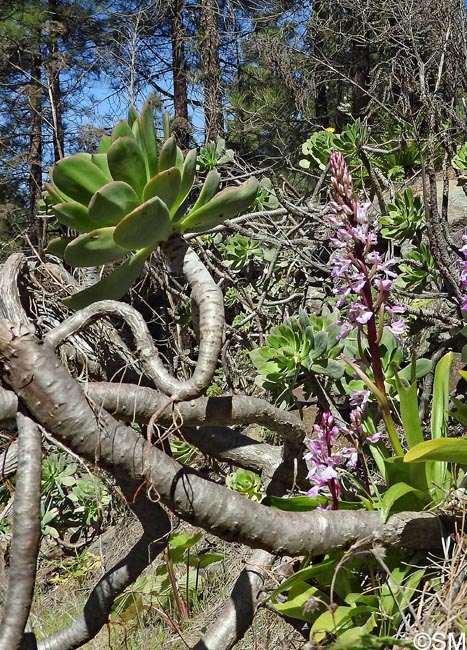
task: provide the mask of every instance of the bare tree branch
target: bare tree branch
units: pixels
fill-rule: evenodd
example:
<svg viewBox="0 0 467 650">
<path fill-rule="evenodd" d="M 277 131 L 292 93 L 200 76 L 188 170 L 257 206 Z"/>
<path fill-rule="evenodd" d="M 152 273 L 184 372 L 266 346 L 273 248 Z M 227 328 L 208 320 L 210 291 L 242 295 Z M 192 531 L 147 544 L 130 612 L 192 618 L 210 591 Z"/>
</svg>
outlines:
<svg viewBox="0 0 467 650">
<path fill-rule="evenodd" d="M 203 478 L 195 471 L 185 468 L 155 447 L 151 447 L 136 433 L 102 411 L 96 413 L 87 402 L 79 386 L 60 364 L 49 346 L 40 345 L 32 335 L 16 335 L 12 325 L 2 319 L 0 323 L 0 357 L 3 361 L 2 376 L 37 419 L 78 454 L 109 469 L 115 476 L 148 481 L 154 494 L 174 512 L 184 519 L 228 541 L 234 541 L 280 554 L 320 554 L 333 550 L 347 548 L 356 542 L 374 543 L 423 549 L 441 547 L 442 539 L 453 530 L 455 519 L 426 512 L 396 514 L 383 524 L 379 513 L 374 511 L 315 511 L 304 513 L 278 511 L 247 500 L 237 493 Z"/>
<path fill-rule="evenodd" d="M 98 318 L 111 314 L 122 318 L 130 328 L 137 344 L 137 354 L 146 372 L 158 388 L 175 401 L 198 397 L 211 383 L 221 350 L 224 330 L 224 307 L 222 293 L 200 259 L 183 238 L 175 237 L 164 244 L 163 249 L 171 266 L 171 271 L 176 274 L 184 275 L 192 290 L 192 301 L 199 312 L 199 323 L 198 327 L 200 335 L 198 360 L 192 377 L 184 381 L 178 380 L 165 369 L 160 359 L 144 320 L 138 312 L 129 306 L 116 301 L 99 301 L 74 314 L 47 335 L 46 340 L 56 347 L 64 340 Z"/>
<path fill-rule="evenodd" d="M 250 626 L 255 615 L 261 591 L 263 589 L 268 570 L 274 560 L 274 556 L 264 551 L 255 551 L 249 559 L 236 582 L 229 598 L 215 621 L 209 628 L 200 641 L 191 650 L 230 650 L 244 635 Z"/>
<path fill-rule="evenodd" d="M 179 402 L 176 407 L 184 424 L 190 426 L 238 425 L 255 423 L 266 427 L 279 434 L 285 439 L 302 442 L 306 434 L 306 430 L 302 421 L 292 413 L 278 409 L 264 399 L 240 395 L 217 397 L 201 397 L 188 401 Z M 161 407 L 164 397 L 152 389 L 126 384 L 102 383 L 86 384 L 85 392 L 92 400 L 120 419 L 128 421 L 148 422 L 152 414 Z M 161 424 L 168 425 L 172 423 L 172 414 L 166 411 L 158 418 Z"/>
<path fill-rule="evenodd" d="M 0 629 L 0 650 L 15 650 L 20 647 L 28 617 L 33 595 L 40 535 L 40 492 L 41 470 L 41 435 L 38 426 L 28 418 L 19 413 L 17 417 L 18 431 L 18 467 L 13 512 L 13 531 L 9 577 L 6 597 Z"/>
</svg>

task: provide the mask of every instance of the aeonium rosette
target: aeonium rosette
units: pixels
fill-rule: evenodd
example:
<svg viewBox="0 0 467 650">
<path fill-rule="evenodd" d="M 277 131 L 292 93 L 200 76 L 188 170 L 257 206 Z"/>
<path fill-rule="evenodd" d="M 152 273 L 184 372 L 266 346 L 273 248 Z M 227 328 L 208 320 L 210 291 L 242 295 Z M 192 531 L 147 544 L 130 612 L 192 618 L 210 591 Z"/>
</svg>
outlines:
<svg viewBox="0 0 467 650">
<path fill-rule="evenodd" d="M 215 168 L 208 173 L 196 200 L 189 206 L 196 175 L 197 152 L 194 148 L 184 155 L 166 128 L 165 141 L 160 144 L 156 136 L 150 106 L 146 102 L 140 115 L 131 107 L 127 120 L 118 121 L 110 135 L 102 138 L 97 153 L 78 153 L 58 161 L 50 170 L 51 183 L 45 183 L 46 191 L 45 202 L 59 223 L 81 234 L 69 237 L 60 237 L 50 242 L 47 252 L 64 257 L 67 263 L 75 267 L 98 266 L 125 259 L 121 265 L 94 286 L 67 299 L 68 305 L 77 310 L 94 301 L 107 298 L 118 299 L 123 296 L 140 273 L 146 260 L 157 247 L 175 236 L 187 233 L 201 233 L 246 210 L 255 199 L 259 182 L 253 177 L 240 185 L 227 187 L 220 191 L 221 177 Z"/>
</svg>

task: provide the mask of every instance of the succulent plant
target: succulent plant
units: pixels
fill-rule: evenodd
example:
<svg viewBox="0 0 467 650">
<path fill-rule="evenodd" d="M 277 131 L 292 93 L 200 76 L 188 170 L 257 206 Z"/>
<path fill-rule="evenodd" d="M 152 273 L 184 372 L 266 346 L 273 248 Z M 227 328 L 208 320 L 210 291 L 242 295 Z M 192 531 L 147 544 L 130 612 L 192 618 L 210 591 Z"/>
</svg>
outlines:
<svg viewBox="0 0 467 650">
<path fill-rule="evenodd" d="M 238 186 L 227 187 L 219 191 L 221 181 L 219 173 L 214 168 L 208 173 L 195 203 L 187 210 L 187 203 L 196 177 L 197 151 L 192 148 L 185 157 L 173 138 L 167 136 L 160 146 L 156 137 L 151 109 L 146 102 L 140 115 L 131 107 L 127 120 L 118 121 L 110 135 L 102 137 L 97 154 L 79 153 L 61 159 L 50 170 L 51 183 L 46 183 L 46 201 L 59 223 L 81 234 L 74 237 L 63 237 L 51 240 L 46 252 L 62 256 L 68 264 L 75 267 L 98 266 L 126 258 L 121 265 L 96 284 L 66 299 L 70 307 L 77 309 L 104 298 L 119 299 L 126 293 L 143 268 L 145 261 L 158 246 L 173 236 L 185 233 L 201 233 L 246 210 L 256 197 L 258 181 L 253 178 Z"/>
</svg>

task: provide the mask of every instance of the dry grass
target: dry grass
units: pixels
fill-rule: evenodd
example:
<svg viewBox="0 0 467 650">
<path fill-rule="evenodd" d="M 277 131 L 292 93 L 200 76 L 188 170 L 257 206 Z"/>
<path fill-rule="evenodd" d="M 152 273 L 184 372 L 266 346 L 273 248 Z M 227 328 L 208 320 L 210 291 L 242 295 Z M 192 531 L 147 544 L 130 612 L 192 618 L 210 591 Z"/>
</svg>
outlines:
<svg viewBox="0 0 467 650">
<path fill-rule="evenodd" d="M 189 620 L 181 621 L 174 607 L 170 613 L 177 626 L 177 632 L 155 610 L 159 604 L 156 597 L 152 600 L 154 608 L 134 619 L 126 622 L 112 622 L 101 631 L 98 636 L 83 647 L 87 650 L 158 650 L 163 647 L 175 650 L 185 650 L 196 642 L 211 623 L 215 621 L 251 550 L 236 544 L 227 544 L 207 535 L 202 544 L 208 539 L 213 545 L 213 551 L 224 553 L 224 561 L 211 566 L 206 575 L 205 588 L 200 599 L 193 605 Z M 52 634 L 71 622 L 81 609 L 91 589 L 103 571 L 103 567 L 109 568 L 127 552 L 140 533 L 137 522 L 124 521 L 116 528 L 106 532 L 100 541 L 92 547 L 81 563 L 67 563 L 63 560 L 43 560 L 39 572 L 38 586 L 32 612 L 32 621 L 39 639 Z M 236 647 L 240 650 L 296 650 L 303 645 L 304 639 L 289 625 L 272 612 L 263 607 L 258 613 L 245 637 Z M 194 533 L 194 529 L 184 523 L 177 532 Z M 145 571 L 151 574 L 158 561 Z"/>
</svg>

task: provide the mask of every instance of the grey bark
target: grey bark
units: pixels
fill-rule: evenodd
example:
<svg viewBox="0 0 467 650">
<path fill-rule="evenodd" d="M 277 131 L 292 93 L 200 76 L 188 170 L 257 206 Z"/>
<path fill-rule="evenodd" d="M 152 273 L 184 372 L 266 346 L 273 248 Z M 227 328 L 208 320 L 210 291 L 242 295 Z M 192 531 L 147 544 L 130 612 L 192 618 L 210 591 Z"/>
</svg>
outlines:
<svg viewBox="0 0 467 650">
<path fill-rule="evenodd" d="M 192 650 L 230 650 L 244 635 L 250 626 L 256 612 L 260 596 L 266 580 L 268 570 L 274 560 L 274 556 L 264 551 L 255 551 L 249 559 L 236 582 L 228 600 L 215 621 Z"/>
<path fill-rule="evenodd" d="M 202 477 L 196 472 L 182 466 L 102 410 L 93 410 L 86 400 L 79 386 L 60 364 L 49 346 L 39 344 L 32 335 L 17 335 L 10 323 L 0 320 L 0 355 L 3 361 L 2 375 L 34 417 L 78 454 L 109 469 L 115 476 L 148 481 L 154 494 L 174 512 L 184 519 L 228 541 L 234 541 L 280 554 L 321 554 L 333 550 L 346 549 L 355 544 L 370 545 L 377 542 L 390 546 L 404 546 L 421 549 L 441 548 L 443 537 L 453 530 L 454 519 L 426 512 L 394 514 L 384 525 L 378 512 L 348 511 L 315 511 L 304 513 L 278 511 L 246 500 L 241 495 Z"/>
<path fill-rule="evenodd" d="M 216 397 L 205 397 L 179 402 L 176 407 L 185 425 L 194 426 L 240 425 L 253 423 L 267 427 L 283 437 L 301 443 L 306 435 L 306 430 L 302 421 L 292 413 L 278 409 L 265 400 L 258 398 L 241 395 Z M 158 392 L 148 388 L 125 384 L 115 384 L 102 382 L 86 385 L 86 392 L 92 400 L 117 417 L 127 421 L 148 422 L 153 413 L 161 407 L 165 398 Z M 172 414 L 167 411 L 160 415 L 160 423 L 167 425 L 172 422 Z"/>
<path fill-rule="evenodd" d="M 7 590 L 0 630 L 0 650 L 17 650 L 22 644 L 23 635 L 29 614 L 34 589 L 40 534 L 40 492 L 41 470 L 41 435 L 38 426 L 28 418 L 18 413 L 17 419 L 18 427 L 18 467 L 13 512 L 13 521 L 9 577 Z M 34 640 L 26 640 L 22 648 L 34 646 Z"/>
</svg>

